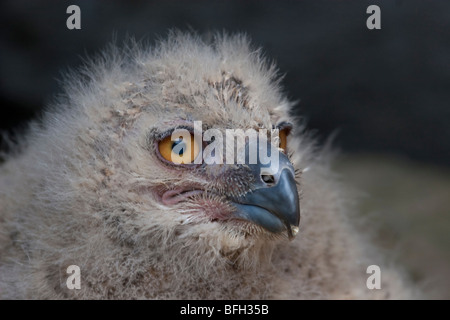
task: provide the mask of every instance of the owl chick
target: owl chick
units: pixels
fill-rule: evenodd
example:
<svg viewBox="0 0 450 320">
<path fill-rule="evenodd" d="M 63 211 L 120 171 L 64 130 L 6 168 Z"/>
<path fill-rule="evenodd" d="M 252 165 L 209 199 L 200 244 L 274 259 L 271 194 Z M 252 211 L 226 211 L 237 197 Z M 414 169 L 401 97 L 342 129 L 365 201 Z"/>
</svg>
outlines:
<svg viewBox="0 0 450 320">
<path fill-rule="evenodd" d="M 194 34 L 172 32 L 167 39 L 152 47 L 134 44 L 124 49 L 112 49 L 65 79 L 64 95 L 47 110 L 41 122 L 32 123 L 21 143 L 0 168 L 0 298 L 89 299 L 331 299 L 411 298 L 414 293 L 399 271 L 386 264 L 367 242 L 351 225 L 347 198 L 329 170 L 327 151 L 321 151 L 289 112 L 293 105 L 282 92 L 276 67 L 254 50 L 244 35 L 217 35 L 207 41 Z M 381 283 L 377 289 L 367 287 L 369 265 L 380 266 Z M 68 286 L 68 266 L 79 267 L 79 289 Z M 263 154 L 262 149 L 270 150 L 270 162 L 250 158 L 253 152 Z M 234 129 L 236 141 L 241 141 L 241 147 L 232 145 L 228 133 Z M 256 140 L 245 134 L 250 130 L 259 133 Z"/>
</svg>

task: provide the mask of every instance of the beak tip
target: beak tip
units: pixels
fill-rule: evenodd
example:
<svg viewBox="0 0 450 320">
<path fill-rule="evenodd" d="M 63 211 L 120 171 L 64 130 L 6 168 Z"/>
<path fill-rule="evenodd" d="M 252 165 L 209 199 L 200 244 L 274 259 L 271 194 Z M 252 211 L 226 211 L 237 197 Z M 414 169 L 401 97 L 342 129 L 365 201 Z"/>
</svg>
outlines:
<svg viewBox="0 0 450 320">
<path fill-rule="evenodd" d="M 290 233 L 288 230 L 289 240 L 293 240 L 297 235 L 299 231 L 299 227 L 297 226 L 291 226 L 290 229 Z"/>
</svg>

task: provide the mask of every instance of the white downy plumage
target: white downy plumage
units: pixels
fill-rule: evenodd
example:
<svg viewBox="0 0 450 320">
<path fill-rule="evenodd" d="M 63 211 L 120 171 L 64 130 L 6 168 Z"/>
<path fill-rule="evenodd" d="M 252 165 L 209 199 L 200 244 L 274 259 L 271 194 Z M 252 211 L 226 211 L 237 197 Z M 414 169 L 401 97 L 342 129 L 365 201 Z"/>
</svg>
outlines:
<svg viewBox="0 0 450 320">
<path fill-rule="evenodd" d="M 258 51 L 251 48 L 245 36 L 216 35 L 212 41 L 205 41 L 196 35 L 172 32 L 167 39 L 152 47 L 133 44 L 124 49 L 110 48 L 105 54 L 65 80 L 65 94 L 46 112 L 41 123 L 32 123 L 22 142 L 0 167 L 0 298 L 70 298 L 91 299 L 105 298 L 128 299 L 134 298 L 241 299 L 336 299 L 409 298 L 414 296 L 412 287 L 405 283 L 400 272 L 388 265 L 351 225 L 348 197 L 329 169 L 327 151 L 321 151 L 288 113 L 292 105 L 280 90 L 276 68 L 265 60 Z M 248 191 L 252 185 L 232 166 L 225 166 L 218 170 L 194 170 L 190 167 L 169 165 L 158 158 L 155 140 L 162 132 L 199 120 L 206 127 L 224 131 L 228 128 L 271 128 L 282 121 L 295 124 L 288 138 L 288 155 L 296 170 L 296 178 L 300 192 L 301 217 L 300 232 L 292 241 L 283 234 L 272 234 L 251 223 L 231 223 L 210 218 L 228 205 L 223 197 L 237 190 Z M 192 186 L 215 192 L 170 205 L 161 200 L 161 192 Z M 370 290 L 366 287 L 367 265 L 378 264 L 382 272 L 381 290 Z M 68 290 L 66 268 L 75 264 L 81 269 L 81 290 Z"/>
</svg>

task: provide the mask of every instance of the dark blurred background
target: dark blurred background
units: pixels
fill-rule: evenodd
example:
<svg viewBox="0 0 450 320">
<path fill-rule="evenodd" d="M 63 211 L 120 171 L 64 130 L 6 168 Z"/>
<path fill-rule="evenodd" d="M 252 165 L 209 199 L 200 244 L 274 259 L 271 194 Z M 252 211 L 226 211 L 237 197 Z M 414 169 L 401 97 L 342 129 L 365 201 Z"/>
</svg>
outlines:
<svg viewBox="0 0 450 320">
<path fill-rule="evenodd" d="M 17 128 L 38 115 L 54 94 L 60 92 L 58 81 L 63 71 L 82 64 L 82 58 L 97 53 L 111 41 L 114 33 L 119 41 L 128 35 L 147 40 L 165 36 L 169 28 L 191 29 L 202 33 L 213 30 L 244 31 L 251 37 L 255 45 L 262 47 L 267 55 L 277 61 L 281 72 L 286 74 L 284 83 L 291 99 L 300 101 L 295 111 L 306 120 L 309 129 L 314 130 L 322 141 L 337 130 L 335 144 L 346 156 L 335 167 L 355 188 L 367 191 L 370 196 L 360 206 L 360 211 L 381 221 L 378 239 L 386 249 L 396 249 L 401 260 L 410 266 L 409 272 L 417 279 L 427 278 L 427 274 L 442 274 L 446 281 L 438 280 L 450 296 L 450 153 L 450 2 L 417 0 L 353 1 L 140 1 L 29 1 L 3 0 L 0 5 L 0 131 Z M 73 3 L 81 8 L 81 30 L 67 30 L 66 25 L 66 9 Z M 367 7 L 373 3 L 381 7 L 381 30 L 367 30 Z"/>
</svg>

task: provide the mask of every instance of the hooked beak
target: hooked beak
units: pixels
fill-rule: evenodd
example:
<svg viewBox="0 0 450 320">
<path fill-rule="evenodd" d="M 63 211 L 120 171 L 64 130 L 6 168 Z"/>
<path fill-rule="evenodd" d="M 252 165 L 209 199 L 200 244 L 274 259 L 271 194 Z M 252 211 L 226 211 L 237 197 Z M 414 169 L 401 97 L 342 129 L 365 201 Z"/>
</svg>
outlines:
<svg viewBox="0 0 450 320">
<path fill-rule="evenodd" d="M 276 166 L 272 165 L 252 164 L 248 165 L 252 172 L 256 182 L 253 190 L 240 197 L 233 198 L 233 204 L 237 209 L 235 213 L 237 217 L 250 221 L 260 226 L 273 233 L 279 233 L 286 230 L 290 240 L 298 233 L 300 218 L 300 208 L 298 192 L 294 175 L 294 168 L 285 154 L 276 150 L 279 154 L 279 160 Z M 261 174 L 263 171 L 270 174 Z"/>
</svg>

